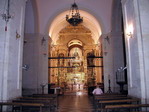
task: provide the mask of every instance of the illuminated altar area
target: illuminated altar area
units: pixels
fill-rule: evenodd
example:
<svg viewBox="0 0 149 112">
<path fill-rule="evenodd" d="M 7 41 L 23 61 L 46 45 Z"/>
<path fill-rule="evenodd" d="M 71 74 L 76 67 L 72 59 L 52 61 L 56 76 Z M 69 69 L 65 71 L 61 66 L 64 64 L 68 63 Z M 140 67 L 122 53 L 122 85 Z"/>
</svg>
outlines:
<svg viewBox="0 0 149 112">
<path fill-rule="evenodd" d="M 96 84 L 97 83 L 101 83 L 103 82 L 102 75 L 102 66 L 103 68 L 102 61 L 102 55 L 101 48 L 102 46 L 97 45 L 92 38 L 92 34 L 90 30 L 82 25 L 75 26 L 75 27 L 68 25 L 59 32 L 59 37 L 55 43 L 53 41 L 53 45 L 48 47 L 51 47 L 51 50 L 49 52 L 49 58 L 50 56 L 49 63 L 49 82 L 58 86 L 66 86 L 71 87 L 71 85 L 86 85 L 91 86 Z"/>
</svg>

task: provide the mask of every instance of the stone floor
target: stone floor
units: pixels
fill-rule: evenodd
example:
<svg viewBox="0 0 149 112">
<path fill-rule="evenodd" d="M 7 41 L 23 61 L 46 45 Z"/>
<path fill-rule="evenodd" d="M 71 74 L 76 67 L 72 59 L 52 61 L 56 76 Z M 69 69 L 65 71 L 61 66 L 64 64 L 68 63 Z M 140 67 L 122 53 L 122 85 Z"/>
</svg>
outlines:
<svg viewBox="0 0 149 112">
<path fill-rule="evenodd" d="M 55 112 L 95 112 L 93 106 L 92 102 L 92 98 L 87 95 L 86 93 L 82 92 L 71 92 L 73 93 L 69 92 L 71 93 L 66 93 L 65 95 L 61 96 L 59 96 L 59 107 L 57 111 Z"/>
</svg>

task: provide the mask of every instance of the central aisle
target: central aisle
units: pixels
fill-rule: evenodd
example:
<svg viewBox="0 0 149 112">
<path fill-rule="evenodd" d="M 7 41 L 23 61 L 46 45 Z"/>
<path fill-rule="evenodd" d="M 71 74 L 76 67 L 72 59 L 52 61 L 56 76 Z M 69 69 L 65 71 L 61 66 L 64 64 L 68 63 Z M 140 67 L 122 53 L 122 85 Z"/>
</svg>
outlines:
<svg viewBox="0 0 149 112">
<path fill-rule="evenodd" d="M 90 97 L 87 95 L 80 92 L 75 93 L 77 94 L 74 93 L 69 95 L 68 94 L 63 96 L 59 96 L 59 107 L 57 112 L 95 112 L 93 106 L 92 101 L 92 97 Z"/>
</svg>

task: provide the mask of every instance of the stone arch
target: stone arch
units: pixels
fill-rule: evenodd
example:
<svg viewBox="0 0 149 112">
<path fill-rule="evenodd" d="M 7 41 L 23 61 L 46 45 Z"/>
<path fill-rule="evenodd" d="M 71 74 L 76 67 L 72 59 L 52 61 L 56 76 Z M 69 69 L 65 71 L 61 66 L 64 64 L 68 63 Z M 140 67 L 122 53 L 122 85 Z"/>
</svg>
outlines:
<svg viewBox="0 0 149 112">
<path fill-rule="evenodd" d="M 105 28 L 103 23 L 100 18 L 95 15 L 95 14 L 91 12 L 92 13 L 88 12 L 90 11 L 80 10 L 80 15 L 81 13 L 82 17 L 84 17 L 85 22 L 83 24 L 89 28 L 89 27 L 92 28 L 92 32 L 94 30 L 95 33 L 96 29 L 98 34 L 96 37 L 97 39 L 96 40 L 97 42 L 99 38 L 104 31 L 105 31 Z M 56 31 L 58 32 L 59 31 L 68 25 L 68 24 L 65 19 L 66 14 L 70 13 L 69 12 L 69 10 L 62 10 L 61 12 L 57 12 L 57 16 L 55 13 L 50 19 L 49 17 L 49 21 L 45 29 L 45 33 L 43 33 L 47 36 L 52 37 L 51 34 L 51 29 L 56 26 L 60 28 Z M 50 35 L 49 33 L 50 31 Z M 56 36 L 57 38 L 57 35 Z"/>
</svg>

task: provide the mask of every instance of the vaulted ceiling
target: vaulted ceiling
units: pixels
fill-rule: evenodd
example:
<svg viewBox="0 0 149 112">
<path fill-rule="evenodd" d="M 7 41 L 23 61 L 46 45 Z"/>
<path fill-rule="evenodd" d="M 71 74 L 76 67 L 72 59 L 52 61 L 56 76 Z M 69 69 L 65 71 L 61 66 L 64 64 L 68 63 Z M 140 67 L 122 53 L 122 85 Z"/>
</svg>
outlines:
<svg viewBox="0 0 149 112">
<path fill-rule="evenodd" d="M 33 9 L 28 11 L 28 19 L 31 18 L 32 18 L 34 24 L 34 28 L 37 30 L 35 31 L 43 35 L 49 35 L 55 44 L 58 38 L 58 33 L 64 28 L 69 25 L 66 21 L 65 18 L 68 13 L 72 3 L 74 3 L 74 2 L 74 0 L 28 0 L 28 2 L 31 2 L 30 7 L 27 8 Z M 94 38 L 95 44 L 96 44 L 98 40 L 101 35 L 102 34 L 109 33 L 107 32 L 111 31 L 111 20 L 112 6 L 113 0 L 76 0 L 75 2 L 76 2 L 80 10 L 80 13 L 84 20 L 82 24 L 82 25 L 91 30 L 92 35 L 93 40 Z M 28 33 L 33 30 L 30 30 L 30 27 L 31 28 L 29 24 L 28 26 Z M 33 14 L 29 14 L 32 13 L 33 11 Z M 30 24 L 31 22 L 28 23 Z"/>
</svg>

